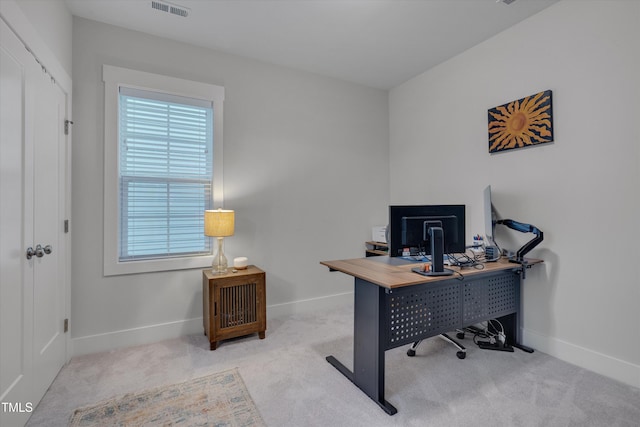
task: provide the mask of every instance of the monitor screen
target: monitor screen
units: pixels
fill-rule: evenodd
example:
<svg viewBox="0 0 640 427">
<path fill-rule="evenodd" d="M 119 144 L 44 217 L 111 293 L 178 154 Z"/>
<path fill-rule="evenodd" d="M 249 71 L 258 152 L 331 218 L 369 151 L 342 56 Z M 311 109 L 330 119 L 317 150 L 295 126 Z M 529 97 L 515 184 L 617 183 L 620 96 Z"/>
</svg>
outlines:
<svg viewBox="0 0 640 427">
<path fill-rule="evenodd" d="M 465 205 L 412 205 L 410 206 L 390 206 L 389 217 L 389 256 L 394 257 L 406 255 L 430 255 L 429 227 L 439 227 L 443 229 L 444 239 L 444 253 L 465 253 Z"/>
</svg>

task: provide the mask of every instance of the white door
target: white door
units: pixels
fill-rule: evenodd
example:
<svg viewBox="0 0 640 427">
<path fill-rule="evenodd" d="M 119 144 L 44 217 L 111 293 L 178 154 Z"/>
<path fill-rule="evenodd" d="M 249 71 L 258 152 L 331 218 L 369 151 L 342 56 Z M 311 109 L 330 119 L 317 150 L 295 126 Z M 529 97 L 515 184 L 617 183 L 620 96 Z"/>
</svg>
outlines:
<svg viewBox="0 0 640 427">
<path fill-rule="evenodd" d="M 55 378 L 64 363 L 66 350 L 64 331 L 65 308 L 64 265 L 64 231 L 66 138 L 64 134 L 64 122 L 66 115 L 66 96 L 48 74 L 40 72 L 36 93 L 35 112 L 33 165 L 34 205 L 33 242 L 37 255 L 31 259 L 33 270 L 33 332 L 34 399 L 39 401 Z M 42 248 L 44 255 L 39 257 L 38 245 Z"/>
<path fill-rule="evenodd" d="M 23 157 L 30 148 L 23 124 L 24 116 L 24 98 L 27 94 L 25 81 L 30 75 L 33 79 L 33 68 L 25 66 L 28 54 L 15 37 L 7 28 L 4 22 L 0 20 L 0 221 L 0 400 L 3 406 L 0 410 L 0 424 L 13 425 L 19 419 L 25 419 L 25 415 L 10 412 L 4 408 L 7 403 L 29 403 L 31 388 L 31 338 L 23 341 L 23 337 L 29 337 L 32 330 L 31 317 L 25 316 L 24 309 L 33 303 L 32 288 L 22 285 L 32 280 L 32 269 L 26 268 L 26 259 L 23 253 L 23 241 L 31 238 L 31 231 L 23 226 L 32 221 L 32 210 L 23 190 L 25 186 Z"/>
<path fill-rule="evenodd" d="M 63 332 L 65 305 L 65 264 L 66 242 L 63 232 L 64 209 L 65 205 L 66 139 L 62 131 L 65 112 L 66 96 L 44 71 L 4 22 L 0 20 L 0 164 L 0 402 L 0 425 L 15 426 L 23 425 L 66 360 L 66 344 Z M 27 260 L 27 248 L 32 248 L 36 253 Z M 43 249 L 35 251 L 38 244 Z"/>
</svg>

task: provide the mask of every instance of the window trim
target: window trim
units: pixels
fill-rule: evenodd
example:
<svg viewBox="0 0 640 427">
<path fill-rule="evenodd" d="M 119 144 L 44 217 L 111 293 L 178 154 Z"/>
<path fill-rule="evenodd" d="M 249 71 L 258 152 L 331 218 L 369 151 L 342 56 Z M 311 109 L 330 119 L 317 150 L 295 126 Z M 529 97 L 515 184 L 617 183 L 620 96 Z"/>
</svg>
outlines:
<svg viewBox="0 0 640 427">
<path fill-rule="evenodd" d="M 103 69 L 103 81 L 105 86 L 104 113 L 104 195 L 103 199 L 104 225 L 104 240 L 103 267 L 105 276 L 199 268 L 203 268 L 211 265 L 213 255 L 180 257 L 120 262 L 118 252 L 118 220 L 119 216 L 118 177 L 118 94 L 121 86 L 205 100 L 213 102 L 213 117 L 214 129 L 212 206 L 223 206 L 223 128 L 223 113 L 224 87 L 167 76 L 112 66 L 104 64 Z"/>
</svg>

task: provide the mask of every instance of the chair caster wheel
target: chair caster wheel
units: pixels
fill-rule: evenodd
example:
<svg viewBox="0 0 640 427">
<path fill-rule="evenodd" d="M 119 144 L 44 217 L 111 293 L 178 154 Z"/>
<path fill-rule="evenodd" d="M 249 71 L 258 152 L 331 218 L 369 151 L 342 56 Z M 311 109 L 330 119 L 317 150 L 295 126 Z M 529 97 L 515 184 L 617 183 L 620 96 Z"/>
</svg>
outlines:
<svg viewBox="0 0 640 427">
<path fill-rule="evenodd" d="M 412 357 L 414 357 L 416 353 L 415 350 L 411 349 L 407 350 L 407 356 Z"/>
<path fill-rule="evenodd" d="M 458 332 L 456 335 L 457 338 L 460 339 L 464 339 L 465 337 L 465 333 L 461 332 Z"/>
<path fill-rule="evenodd" d="M 459 359 L 465 359 L 466 357 L 466 352 L 460 351 L 459 350 L 456 354 Z"/>
</svg>

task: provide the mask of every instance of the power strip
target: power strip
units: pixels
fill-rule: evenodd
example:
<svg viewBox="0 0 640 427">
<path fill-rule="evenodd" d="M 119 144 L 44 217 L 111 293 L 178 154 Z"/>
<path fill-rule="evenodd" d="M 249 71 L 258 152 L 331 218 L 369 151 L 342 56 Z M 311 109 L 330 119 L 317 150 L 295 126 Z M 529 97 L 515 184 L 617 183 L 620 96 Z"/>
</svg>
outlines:
<svg viewBox="0 0 640 427">
<path fill-rule="evenodd" d="M 478 341 L 477 344 L 479 348 L 489 350 L 505 351 L 510 352 L 514 352 L 514 350 L 512 346 L 498 342 L 492 343 L 484 341 Z"/>
<path fill-rule="evenodd" d="M 493 246 L 489 245 L 491 246 L 486 246 L 484 249 L 485 257 L 487 261 L 494 261 L 498 259 L 500 255 L 497 246 Z"/>
</svg>

